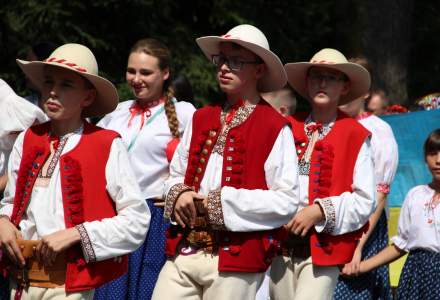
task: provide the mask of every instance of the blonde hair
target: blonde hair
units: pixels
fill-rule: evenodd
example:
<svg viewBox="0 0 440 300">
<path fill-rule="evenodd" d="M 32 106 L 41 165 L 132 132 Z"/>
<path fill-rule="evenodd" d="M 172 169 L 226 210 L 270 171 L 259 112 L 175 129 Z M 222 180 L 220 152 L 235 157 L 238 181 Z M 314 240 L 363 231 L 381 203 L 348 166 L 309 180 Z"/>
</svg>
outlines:
<svg viewBox="0 0 440 300">
<path fill-rule="evenodd" d="M 157 58 L 159 62 L 159 67 L 161 70 L 170 69 L 171 55 L 169 49 L 162 43 L 157 40 L 153 39 L 141 39 L 134 44 L 131 49 L 129 53 L 142 52 Z M 163 90 L 163 94 L 165 97 L 165 103 L 164 105 L 166 117 L 167 115 L 168 124 L 171 134 L 175 138 L 180 138 L 179 129 L 179 122 L 177 116 L 175 105 L 173 101 L 174 96 L 173 91 L 170 84 L 170 78 L 164 81 Z"/>
</svg>

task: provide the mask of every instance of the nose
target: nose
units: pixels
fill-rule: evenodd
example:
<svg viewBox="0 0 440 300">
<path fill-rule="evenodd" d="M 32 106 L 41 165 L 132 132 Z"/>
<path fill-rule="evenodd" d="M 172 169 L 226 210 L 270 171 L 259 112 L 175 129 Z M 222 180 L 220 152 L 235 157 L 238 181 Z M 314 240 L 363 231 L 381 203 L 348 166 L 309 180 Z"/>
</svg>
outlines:
<svg viewBox="0 0 440 300">
<path fill-rule="evenodd" d="M 320 79 L 319 77 L 319 86 L 322 87 L 326 87 L 327 83 L 327 79 L 325 77 L 321 77 Z"/>
<path fill-rule="evenodd" d="M 223 64 L 220 65 L 219 69 L 223 72 L 227 72 L 231 70 L 229 66 L 227 61 L 224 61 Z"/>
<path fill-rule="evenodd" d="M 438 153 L 437 151 L 436 159 L 437 160 L 435 160 L 437 165 L 440 165 L 440 150 Z"/>
</svg>

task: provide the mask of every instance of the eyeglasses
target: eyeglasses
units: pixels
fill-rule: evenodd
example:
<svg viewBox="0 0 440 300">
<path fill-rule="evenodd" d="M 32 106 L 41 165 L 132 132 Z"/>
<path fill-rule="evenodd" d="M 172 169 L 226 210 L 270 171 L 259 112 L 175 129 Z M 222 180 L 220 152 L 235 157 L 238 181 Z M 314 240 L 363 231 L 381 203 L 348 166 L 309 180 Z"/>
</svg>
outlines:
<svg viewBox="0 0 440 300">
<path fill-rule="evenodd" d="M 241 60 L 237 57 L 229 57 L 222 55 L 212 55 L 212 61 L 215 66 L 219 68 L 224 64 L 226 64 L 231 70 L 235 71 L 239 71 L 243 69 L 244 64 L 261 64 L 262 62 L 261 60 L 251 61 L 245 61 Z"/>
<path fill-rule="evenodd" d="M 308 78 L 312 81 L 318 83 L 324 81 L 329 84 L 333 84 L 338 82 L 341 81 L 345 81 L 346 79 L 346 77 L 344 76 L 336 75 L 325 73 L 310 72 L 308 75 Z"/>
</svg>

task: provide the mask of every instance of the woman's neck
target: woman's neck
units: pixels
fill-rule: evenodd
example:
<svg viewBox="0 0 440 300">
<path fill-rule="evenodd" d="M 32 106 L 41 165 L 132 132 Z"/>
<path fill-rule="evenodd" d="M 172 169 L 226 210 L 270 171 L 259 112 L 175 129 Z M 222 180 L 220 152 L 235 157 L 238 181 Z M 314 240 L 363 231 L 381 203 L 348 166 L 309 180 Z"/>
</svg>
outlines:
<svg viewBox="0 0 440 300">
<path fill-rule="evenodd" d="M 433 180 L 429 185 L 436 193 L 440 193 L 440 182 L 436 181 L 437 180 Z"/>
<path fill-rule="evenodd" d="M 75 131 L 79 128 L 80 128 L 83 123 L 83 121 L 80 117 L 79 119 L 65 120 L 51 120 L 50 127 L 51 125 L 51 133 L 57 136 L 62 136 Z"/>
<path fill-rule="evenodd" d="M 139 104 L 141 106 L 148 106 L 152 104 L 157 102 L 158 103 L 162 100 L 163 96 L 162 93 L 161 95 L 157 95 L 157 96 L 146 99 L 142 99 L 138 98 L 136 100 Z"/>
</svg>

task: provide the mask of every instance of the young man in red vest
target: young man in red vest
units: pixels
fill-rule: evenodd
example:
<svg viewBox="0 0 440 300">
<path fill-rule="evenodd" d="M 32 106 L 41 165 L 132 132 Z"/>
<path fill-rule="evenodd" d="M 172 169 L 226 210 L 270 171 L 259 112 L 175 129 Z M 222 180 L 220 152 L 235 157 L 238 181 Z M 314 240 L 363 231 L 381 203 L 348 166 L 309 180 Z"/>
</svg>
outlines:
<svg viewBox="0 0 440 300">
<path fill-rule="evenodd" d="M 311 114 L 296 114 L 292 120 L 293 131 L 299 162 L 300 198 L 300 206 L 297 213 L 286 226 L 290 235 L 286 240 L 283 256 L 277 257 L 272 264 L 270 289 L 271 299 L 321 299 L 332 299 L 339 272 L 339 266 L 351 261 L 357 242 L 366 228 L 368 219 L 374 210 L 375 202 L 374 173 L 369 138 L 370 134 L 362 125 L 338 110 L 338 105 L 347 103 L 357 98 L 368 90 L 370 85 L 370 76 L 367 70 L 358 64 L 349 63 L 343 54 L 333 49 L 324 49 L 313 56 L 310 62 L 293 63 L 284 65 L 290 85 L 300 94 L 311 102 L 312 108 Z"/>
<path fill-rule="evenodd" d="M 297 174 L 297 163 L 291 129 L 285 119 L 260 97 L 261 92 L 279 89 L 285 85 L 286 77 L 280 60 L 269 48 L 267 40 L 263 33 L 254 26 L 240 24 L 223 36 L 202 37 L 196 40 L 205 55 L 217 66 L 217 79 L 221 89 L 226 95 L 226 102 L 219 105 L 211 105 L 196 111 L 188 126 L 172 160 L 170 177 L 166 183 L 166 199 L 165 216 L 176 222 L 168 232 L 166 250 L 169 258 L 161 272 L 152 299 L 255 299 L 256 292 L 263 280 L 265 272 L 278 248 L 278 228 L 287 222 L 296 210 L 299 196 Z"/>
<path fill-rule="evenodd" d="M 95 288 L 124 274 L 127 268 L 127 254 L 143 243 L 149 223 L 150 213 L 142 197 L 131 169 L 125 148 L 117 133 L 97 127 L 87 122 L 83 118 L 101 115 L 110 112 L 116 107 L 118 100 L 117 92 L 113 84 L 98 75 L 98 67 L 93 53 L 87 47 L 77 44 L 66 44 L 56 49 L 46 61 L 18 61 L 19 65 L 29 78 L 39 87 L 44 100 L 43 107 L 50 121 L 30 128 L 19 135 L 11 154 L 8 169 L 8 182 L 4 198 L 0 203 L 0 243 L 3 252 L 9 259 L 9 270 L 12 284 L 11 299 L 92 299 Z"/>
</svg>

